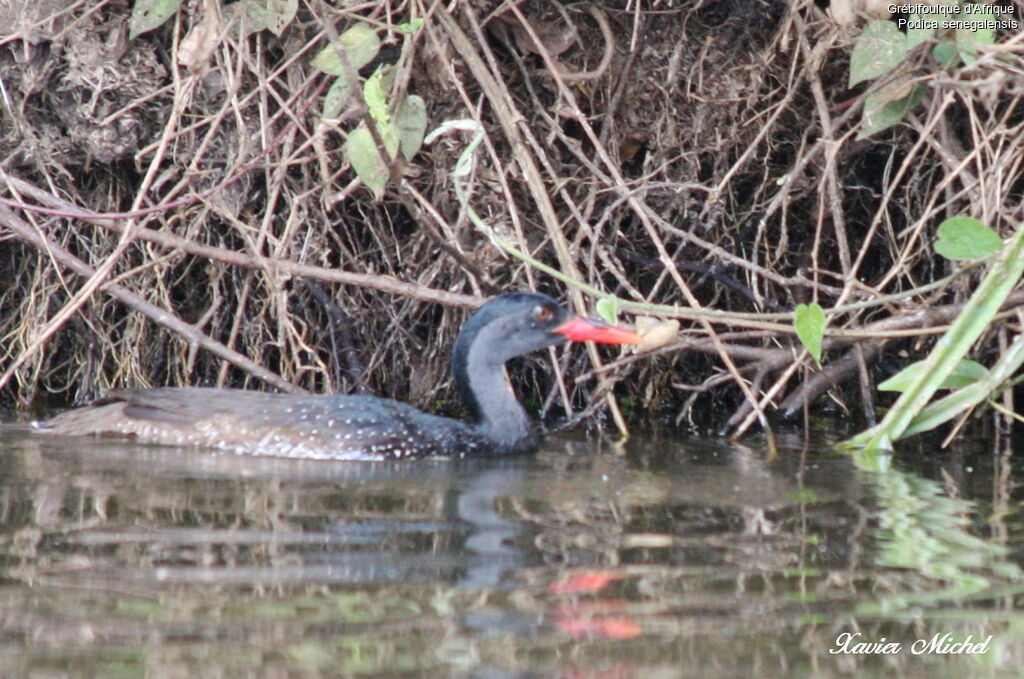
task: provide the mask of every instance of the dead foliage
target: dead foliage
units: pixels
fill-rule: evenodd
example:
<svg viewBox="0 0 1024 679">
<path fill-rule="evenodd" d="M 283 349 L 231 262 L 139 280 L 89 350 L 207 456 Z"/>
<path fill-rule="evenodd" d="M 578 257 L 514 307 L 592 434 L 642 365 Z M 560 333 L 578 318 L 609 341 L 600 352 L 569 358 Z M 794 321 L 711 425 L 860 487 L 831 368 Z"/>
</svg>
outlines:
<svg viewBox="0 0 1024 679">
<path fill-rule="evenodd" d="M 320 392 L 369 390 L 433 407 L 446 397 L 446 356 L 467 308 L 500 289 L 563 290 L 548 275 L 501 250 L 454 195 L 451 176 L 470 138 L 465 132 L 442 136 L 409 160 L 395 160 L 380 201 L 356 179 L 341 145 L 368 113 L 357 95 L 333 119 L 320 116 L 330 79 L 309 64 L 316 54 L 356 21 L 374 27 L 385 46 L 362 73 L 391 62 L 390 102 L 414 92 L 425 100 L 430 128 L 458 118 L 476 120 L 485 134 L 466 184 L 469 205 L 499 238 L 567 276 L 631 302 L 626 314 L 643 314 L 645 304 L 674 305 L 684 328 L 677 341 L 650 354 L 618 357 L 613 374 L 600 355 L 565 354 L 587 378 L 553 391 L 571 408 L 595 385 L 588 402 L 604 406 L 612 386 L 637 417 L 659 414 L 693 422 L 700 411 L 718 425 L 744 428 L 766 412 L 798 413 L 813 402 L 871 416 L 875 380 L 893 372 L 907 355 L 925 350 L 971 289 L 977 270 L 934 257 L 930 243 L 937 222 L 957 214 L 975 216 L 1006 236 L 1020 222 L 1024 141 L 1024 41 L 1008 34 L 970 66 L 941 68 L 925 48 L 913 53 L 906 66 L 927 93 L 898 126 L 857 140 L 863 100 L 886 82 L 846 87 L 850 49 L 864 19 L 836 24 L 818 4 L 737 0 L 685 3 L 658 0 L 564 5 L 541 0 L 513 3 L 405 1 L 350 3 L 301 2 L 288 25 L 244 35 L 224 22 L 225 7 L 213 1 L 187 3 L 161 28 L 129 40 L 127 2 L 8 2 L 8 22 L 0 15 L 0 377 L 5 402 L 25 404 L 52 392 L 62 401 L 78 401 L 114 386 L 155 384 L 272 385 Z M 805 356 L 791 332 L 793 306 L 812 300 L 831 310 L 823 370 Z M 594 305 L 574 290 L 569 301 L 581 309 Z M 398 27 L 422 17 L 418 30 Z M 987 340 L 995 347 L 1005 325 Z"/>
</svg>

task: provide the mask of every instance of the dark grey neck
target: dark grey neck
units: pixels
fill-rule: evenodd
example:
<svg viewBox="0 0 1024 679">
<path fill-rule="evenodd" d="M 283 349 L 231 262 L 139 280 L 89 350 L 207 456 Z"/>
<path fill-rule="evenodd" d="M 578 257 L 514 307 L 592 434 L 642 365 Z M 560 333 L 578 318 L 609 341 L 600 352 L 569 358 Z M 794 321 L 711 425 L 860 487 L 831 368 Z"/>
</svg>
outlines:
<svg viewBox="0 0 1024 679">
<path fill-rule="evenodd" d="M 452 367 L 457 389 L 475 421 L 474 430 L 494 443 L 499 453 L 525 452 L 536 446 L 538 438 L 528 415 L 516 398 L 504 370 L 503 362 L 489 348 L 486 327 L 471 336 L 459 338 L 453 356 Z"/>
</svg>

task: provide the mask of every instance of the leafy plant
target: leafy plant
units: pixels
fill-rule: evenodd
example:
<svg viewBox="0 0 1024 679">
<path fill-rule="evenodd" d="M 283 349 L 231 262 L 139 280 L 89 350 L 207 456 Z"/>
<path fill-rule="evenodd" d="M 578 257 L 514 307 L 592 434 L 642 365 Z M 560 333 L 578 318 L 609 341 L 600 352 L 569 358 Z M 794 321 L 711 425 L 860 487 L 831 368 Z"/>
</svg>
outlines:
<svg viewBox="0 0 1024 679">
<path fill-rule="evenodd" d="M 242 38 L 265 29 L 279 36 L 294 18 L 298 8 L 298 0 L 239 0 L 222 8 L 223 16 L 227 25 L 239 30 Z M 177 12 L 183 0 L 135 0 L 129 24 L 129 35 L 130 39 L 160 27 Z"/>
<path fill-rule="evenodd" d="M 862 112 L 861 128 L 856 139 L 863 139 L 888 128 L 902 120 L 906 114 L 919 103 L 923 95 L 923 86 L 912 84 L 907 79 L 900 79 L 887 86 L 881 88 L 866 98 Z"/>
<path fill-rule="evenodd" d="M 344 78 L 347 74 L 343 58 L 347 60 L 349 65 L 353 71 L 357 71 L 375 58 L 382 43 L 374 30 L 364 23 L 356 23 L 338 37 L 338 45 L 330 44 L 326 46 L 313 58 L 311 65 L 315 68 L 326 73 Z"/>
<path fill-rule="evenodd" d="M 264 30 L 268 30 L 279 37 L 294 18 L 298 8 L 298 0 L 241 0 L 221 8 L 226 21 L 242 38 Z"/>
<path fill-rule="evenodd" d="M 901 67 L 910 51 L 921 44 L 935 41 L 931 54 L 939 65 L 947 68 L 956 66 L 958 61 L 970 64 L 976 60 L 979 49 L 995 42 L 995 30 L 984 27 L 986 20 L 994 22 L 994 16 L 990 10 L 970 14 L 971 22 L 959 21 L 967 26 L 946 30 L 939 30 L 945 23 L 964 19 L 962 14 L 911 14 L 908 19 L 897 22 L 878 20 L 869 22 L 857 40 L 851 54 L 850 62 L 849 87 L 888 75 Z M 924 91 L 923 85 L 915 83 L 910 72 L 898 72 L 890 83 L 880 88 L 865 99 L 858 139 L 865 138 L 888 128 L 897 123 L 921 101 Z M 898 28 L 898 23 L 906 26 L 905 33 Z"/>
<path fill-rule="evenodd" d="M 820 363 L 826 319 L 823 309 L 816 303 L 801 304 L 796 307 L 794 315 L 794 324 L 797 335 L 801 342 L 816 362 Z"/>
<path fill-rule="evenodd" d="M 960 362 L 940 385 L 938 389 L 957 389 L 970 385 L 987 376 L 989 372 L 983 365 L 975 361 L 965 359 Z M 921 379 L 925 365 L 925 361 L 917 361 L 907 366 L 899 372 L 878 385 L 879 390 L 884 391 L 905 392 Z"/>
<path fill-rule="evenodd" d="M 1003 246 L 1003 241 L 996 232 L 975 218 L 959 216 L 947 219 L 938 227 L 935 251 L 942 256 L 952 260 L 960 260 L 981 258 L 998 252 Z"/>
<path fill-rule="evenodd" d="M 139 35 L 159 27 L 175 14 L 181 4 L 181 0 L 138 0 L 133 7 L 132 13 L 129 24 L 129 38 L 133 39 Z"/>
<path fill-rule="evenodd" d="M 1001 249 L 1000 256 L 994 260 L 987 274 L 950 328 L 937 342 L 927 359 L 905 369 L 882 385 L 903 393 L 880 424 L 845 442 L 845 447 L 872 452 L 890 449 L 892 441 L 931 429 L 970 409 L 999 392 L 1007 381 L 1024 362 L 1024 336 L 1018 338 L 990 369 L 963 360 L 980 335 L 986 330 L 1024 272 L 1024 227 L 1020 229 Z M 990 229 L 976 220 L 959 217 L 945 221 L 939 228 L 940 237 L 935 250 L 958 255 L 991 254 L 994 243 L 986 234 Z M 956 388 L 951 394 L 929 405 L 936 390 Z M 963 238 L 969 235 L 988 242 L 977 247 Z"/>
<path fill-rule="evenodd" d="M 597 301 L 596 310 L 600 317 L 610 324 L 614 324 L 618 321 L 619 305 L 619 299 L 613 295 L 609 295 Z"/>
<path fill-rule="evenodd" d="M 362 85 L 362 98 L 374 129 L 370 130 L 366 120 L 350 132 L 344 146 L 345 152 L 357 176 L 379 200 L 390 177 L 390 164 L 400 151 L 405 158 L 410 159 L 421 149 L 427 124 L 426 105 L 421 97 L 414 95 L 405 96 L 396 107 L 387 95 L 390 81 L 386 67 L 380 67 Z M 374 29 L 364 23 L 357 23 L 340 35 L 337 42 L 322 49 L 311 62 L 311 66 L 336 77 L 324 98 L 323 115 L 326 119 L 340 116 L 358 86 L 358 70 L 373 61 L 380 49 L 381 43 Z M 410 23 L 410 32 L 415 30 Z"/>
<path fill-rule="evenodd" d="M 886 74 L 894 67 L 903 61 L 907 51 L 907 36 L 896 28 L 895 24 L 889 21 L 872 21 L 866 27 L 857 41 L 851 54 L 850 65 L 849 87 L 853 87 L 861 82 L 879 77 Z"/>
</svg>

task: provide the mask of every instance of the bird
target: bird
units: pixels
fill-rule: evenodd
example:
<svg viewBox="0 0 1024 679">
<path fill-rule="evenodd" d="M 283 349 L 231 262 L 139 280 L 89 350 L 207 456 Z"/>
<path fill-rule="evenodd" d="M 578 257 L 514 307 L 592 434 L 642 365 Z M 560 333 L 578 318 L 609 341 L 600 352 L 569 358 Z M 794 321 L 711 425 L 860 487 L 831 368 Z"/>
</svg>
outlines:
<svg viewBox="0 0 1024 679">
<path fill-rule="evenodd" d="M 569 341 L 611 344 L 640 344 L 640 336 L 629 330 L 570 314 L 548 295 L 530 292 L 510 292 L 493 297 L 471 316 L 459 333 L 452 353 L 451 370 L 458 393 L 473 419 L 469 423 L 428 413 L 389 398 L 358 395 L 291 395 L 222 388 L 178 387 L 115 390 L 89 404 L 31 424 L 34 431 L 67 436 L 106 435 L 129 437 L 143 443 L 201 447 L 244 454 L 302 459 L 379 461 L 441 457 L 459 458 L 513 455 L 530 452 L 539 445 L 540 437 L 512 390 L 504 364 L 514 357 Z"/>
</svg>

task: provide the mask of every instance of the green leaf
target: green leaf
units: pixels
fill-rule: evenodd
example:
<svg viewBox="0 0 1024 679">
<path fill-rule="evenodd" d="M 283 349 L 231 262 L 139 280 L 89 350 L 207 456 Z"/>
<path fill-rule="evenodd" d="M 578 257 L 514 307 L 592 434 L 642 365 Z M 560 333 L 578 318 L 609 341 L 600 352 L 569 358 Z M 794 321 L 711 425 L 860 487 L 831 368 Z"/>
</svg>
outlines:
<svg viewBox="0 0 1024 679">
<path fill-rule="evenodd" d="M 424 25 L 424 18 L 420 17 L 416 17 L 410 21 L 398 25 L 399 30 L 407 34 L 412 34 L 419 30 Z"/>
<path fill-rule="evenodd" d="M 940 388 L 945 389 L 959 389 L 986 378 L 990 372 L 982 363 L 968 359 L 963 359 L 954 369 L 950 375 L 942 382 Z"/>
<path fill-rule="evenodd" d="M 129 23 L 129 38 L 133 39 L 139 35 L 159 27 L 175 14 L 181 3 L 181 0 L 137 0 L 134 5 Z"/>
<path fill-rule="evenodd" d="M 390 157 L 394 158 L 400 148 L 400 136 L 398 126 L 391 121 L 386 95 L 387 91 L 387 84 L 391 79 L 384 68 L 379 68 L 365 81 L 363 89 L 363 96 L 371 117 Z"/>
<path fill-rule="evenodd" d="M 351 84 L 345 76 L 338 76 L 332 84 L 325 95 L 322 114 L 324 118 L 335 118 L 339 116 L 350 99 L 353 89 Z"/>
<path fill-rule="evenodd" d="M 849 87 L 852 87 L 858 83 L 884 75 L 903 60 L 908 50 L 906 35 L 897 29 L 894 23 L 879 20 L 870 22 L 859 37 L 851 53 Z"/>
<path fill-rule="evenodd" d="M 995 231 L 977 219 L 962 216 L 958 216 L 947 219 L 938 227 L 935 245 L 935 251 L 947 259 L 954 260 L 974 259 L 990 255 L 1001 250 L 1004 245 L 1003 241 Z"/>
<path fill-rule="evenodd" d="M 383 86 L 383 69 L 378 69 L 365 81 L 363 89 L 363 96 L 371 117 L 379 124 L 387 124 L 390 120 L 385 90 Z"/>
<path fill-rule="evenodd" d="M 801 342 L 815 360 L 820 363 L 826 319 L 820 304 L 812 303 L 808 305 L 802 303 L 796 307 L 794 315 L 794 323 L 797 335 Z"/>
<path fill-rule="evenodd" d="M 279 36 L 293 20 L 298 8 L 298 0 L 240 0 L 222 7 L 222 13 L 226 24 L 233 30 L 233 34 L 243 38 L 263 30 L 269 30 Z"/>
<path fill-rule="evenodd" d="M 357 23 L 339 36 L 340 47 L 353 70 L 357 70 L 369 63 L 376 57 L 380 47 L 380 40 L 374 30 L 364 23 Z M 313 67 L 329 74 L 339 76 L 345 74 L 345 69 L 335 45 L 328 45 L 310 62 Z"/>
<path fill-rule="evenodd" d="M 935 29 L 930 27 L 926 28 L 912 28 L 909 26 L 920 26 L 927 22 L 933 21 L 927 15 L 923 17 L 918 14 L 912 14 L 909 19 L 906 34 L 906 43 L 908 51 L 918 45 L 933 39 Z"/>
<path fill-rule="evenodd" d="M 349 134 L 344 146 L 349 161 L 360 180 L 373 192 L 378 200 L 382 197 L 384 188 L 390 177 L 389 167 L 381 157 L 372 135 L 365 125 L 361 125 Z"/>
<path fill-rule="evenodd" d="M 905 436 L 929 430 L 972 408 L 997 394 L 1019 370 L 1024 361 L 1024 336 L 1019 336 L 999 357 L 995 364 L 979 379 L 928 405 L 909 423 L 904 433 Z"/>
<path fill-rule="evenodd" d="M 955 40 L 961 56 L 966 64 L 971 64 L 976 61 L 979 48 L 994 44 L 996 35 L 994 28 L 979 28 L 975 30 L 964 28 L 958 28 L 955 33 Z M 968 15 L 970 21 L 986 21 L 995 23 L 995 16 L 990 10 Z"/>
<path fill-rule="evenodd" d="M 393 158 L 397 155 L 400 147 L 400 137 L 398 127 L 393 123 L 381 124 L 377 123 L 377 128 L 383 142 L 386 150 L 390 157 Z"/>
<path fill-rule="evenodd" d="M 910 94 L 903 97 L 894 99 L 892 94 L 907 84 L 903 81 L 897 81 L 888 86 L 884 87 L 866 98 L 862 112 L 861 129 L 857 136 L 858 141 L 888 128 L 902 120 L 906 113 L 919 103 L 924 89 L 919 85 L 913 85 Z"/>
<path fill-rule="evenodd" d="M 380 48 L 380 40 L 375 31 L 365 23 L 357 23 L 339 36 L 339 40 L 352 67 L 357 70 L 370 63 L 377 55 Z"/>
<path fill-rule="evenodd" d="M 906 435 L 910 424 L 932 407 L 927 404 L 936 390 L 970 350 L 976 340 L 987 328 L 1024 272 L 1024 228 L 1020 228 L 1005 246 L 1003 256 L 994 260 L 988 272 L 956 319 L 943 336 L 937 341 L 926 362 L 921 379 L 906 390 L 889 410 L 880 424 L 857 435 L 841 445 L 869 454 Z M 954 401 L 959 405 L 962 391 L 979 391 L 974 384 L 956 392 Z M 995 365 L 985 381 L 993 380 L 997 372 Z M 1024 350 L 1014 360 L 1024 360 Z"/>
<path fill-rule="evenodd" d="M 311 60 L 310 65 L 315 68 L 323 72 L 333 75 L 340 76 L 345 72 L 340 57 L 337 53 L 334 46 L 329 44 L 325 47 Z"/>
<path fill-rule="evenodd" d="M 959 389 L 986 377 L 990 371 L 983 365 L 973 360 L 963 359 L 953 370 L 940 385 L 938 389 Z M 904 392 L 921 379 L 925 361 L 917 361 L 907 366 L 896 374 L 878 385 L 878 389 L 884 391 Z"/>
<path fill-rule="evenodd" d="M 426 106 L 424 100 L 416 95 L 410 95 L 404 100 L 397 117 L 397 125 L 400 141 L 400 148 L 403 156 L 407 159 L 411 159 L 418 153 L 422 146 L 427 124 Z"/>
<path fill-rule="evenodd" d="M 597 302 L 596 307 L 596 311 L 603 320 L 610 324 L 615 324 L 617 320 L 619 308 L 619 299 L 614 295 L 608 295 Z"/>
<path fill-rule="evenodd" d="M 275 35 L 279 37 L 287 26 L 291 23 L 295 16 L 298 6 L 298 0 L 261 0 L 266 12 L 265 25 L 266 29 L 270 31 Z"/>
<path fill-rule="evenodd" d="M 955 44 L 945 41 L 935 45 L 932 51 L 933 57 L 941 66 L 948 68 L 954 66 L 960 54 Z"/>
</svg>

